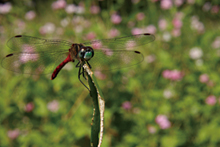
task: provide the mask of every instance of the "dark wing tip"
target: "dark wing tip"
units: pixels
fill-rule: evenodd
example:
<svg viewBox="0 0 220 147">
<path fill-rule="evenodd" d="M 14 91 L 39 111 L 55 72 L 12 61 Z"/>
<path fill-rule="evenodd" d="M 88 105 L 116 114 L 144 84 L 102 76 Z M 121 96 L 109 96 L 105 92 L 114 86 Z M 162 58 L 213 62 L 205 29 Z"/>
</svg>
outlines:
<svg viewBox="0 0 220 147">
<path fill-rule="evenodd" d="M 134 51 L 135 53 L 140 54 L 142 54 L 138 51 Z"/>
<path fill-rule="evenodd" d="M 17 35 L 14 37 L 22 37 L 22 35 Z"/>
<path fill-rule="evenodd" d="M 12 52 L 11 54 L 6 55 L 6 57 L 8 57 L 13 56 Z"/>
<path fill-rule="evenodd" d="M 152 35 L 149 33 L 144 33 L 144 35 Z"/>
</svg>

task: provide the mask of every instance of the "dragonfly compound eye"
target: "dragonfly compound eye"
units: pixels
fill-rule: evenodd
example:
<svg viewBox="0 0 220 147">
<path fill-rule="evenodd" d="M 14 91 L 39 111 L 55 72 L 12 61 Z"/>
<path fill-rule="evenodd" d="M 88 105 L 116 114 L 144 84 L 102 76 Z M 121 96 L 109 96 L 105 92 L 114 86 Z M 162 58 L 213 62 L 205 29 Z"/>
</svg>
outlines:
<svg viewBox="0 0 220 147">
<path fill-rule="evenodd" d="M 84 51 L 79 51 L 78 56 L 80 57 L 78 58 L 83 58 L 85 53 Z"/>
<path fill-rule="evenodd" d="M 88 61 L 89 60 L 93 57 L 94 53 L 93 54 L 93 50 L 91 51 L 87 51 L 84 56 L 84 59 Z"/>
</svg>

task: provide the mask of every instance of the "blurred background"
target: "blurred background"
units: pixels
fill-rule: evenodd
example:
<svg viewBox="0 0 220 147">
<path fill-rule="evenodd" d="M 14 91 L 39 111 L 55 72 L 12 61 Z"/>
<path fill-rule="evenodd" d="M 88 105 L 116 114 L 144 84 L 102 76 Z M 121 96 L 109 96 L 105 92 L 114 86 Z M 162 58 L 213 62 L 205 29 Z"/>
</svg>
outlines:
<svg viewBox="0 0 220 147">
<path fill-rule="evenodd" d="M 81 43 L 93 40 L 145 33 L 151 33 L 156 37 L 155 41 L 136 49 L 144 54 L 144 62 L 126 69 L 106 72 L 95 72 L 100 87 L 104 96 L 106 104 L 105 113 L 103 147 L 178 147 L 215 147 L 220 146 L 220 120 L 219 116 L 220 108 L 220 75 L 220 58 L 220 32 L 219 17 L 220 1 L 196 0 L 114 0 L 107 1 L 52 0 L 11 0 L 0 0 L 0 59 L 13 52 L 6 45 L 7 40 L 16 35 L 21 34 L 50 39 L 61 39 L 76 43 Z M 54 81 L 50 80 L 50 74 L 37 76 L 15 73 L 0 67 L 0 146 L 16 147 L 21 146 L 33 146 L 37 147 L 48 146 L 66 146 L 79 147 L 90 146 L 90 132 L 92 113 L 92 102 L 87 90 L 79 81 L 77 77 L 78 70 L 69 62 Z"/>
</svg>

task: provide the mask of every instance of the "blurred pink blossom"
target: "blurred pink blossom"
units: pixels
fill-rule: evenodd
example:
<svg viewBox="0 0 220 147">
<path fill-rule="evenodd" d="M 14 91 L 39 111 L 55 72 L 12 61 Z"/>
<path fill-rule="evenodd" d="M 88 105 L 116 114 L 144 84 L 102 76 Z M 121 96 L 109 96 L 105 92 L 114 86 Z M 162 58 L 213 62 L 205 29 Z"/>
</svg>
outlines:
<svg viewBox="0 0 220 147">
<path fill-rule="evenodd" d="M 64 27 L 68 26 L 68 25 L 70 21 L 68 18 L 63 18 L 65 19 L 62 19 L 60 23 L 62 27 Z"/>
<path fill-rule="evenodd" d="M 169 41 L 171 40 L 171 34 L 168 32 L 164 32 L 162 37 L 164 41 L 168 42 Z"/>
<path fill-rule="evenodd" d="M 181 30 L 179 29 L 173 29 L 172 31 L 172 35 L 175 37 L 177 37 L 181 35 Z"/>
<path fill-rule="evenodd" d="M 214 105 L 216 102 L 216 97 L 213 95 L 211 95 L 207 97 L 205 101 L 208 105 Z"/>
<path fill-rule="evenodd" d="M 203 6 L 203 11 L 209 11 L 211 8 L 211 3 L 210 2 L 206 2 Z"/>
<path fill-rule="evenodd" d="M 220 36 L 218 36 L 218 38 L 217 36 L 212 44 L 212 47 L 216 49 L 216 48 L 220 48 Z"/>
<path fill-rule="evenodd" d="M 155 55 L 151 54 L 153 55 L 149 55 L 145 57 L 145 60 L 148 62 L 146 63 L 151 63 L 155 61 L 156 58 Z"/>
<path fill-rule="evenodd" d="M 149 132 L 149 133 L 153 134 L 157 132 L 155 131 L 157 131 L 155 127 L 151 126 L 148 126 L 147 128 Z"/>
<path fill-rule="evenodd" d="M 47 23 L 39 29 L 39 31 L 42 35 L 49 34 L 53 33 L 55 30 L 55 25 L 54 24 L 49 22 L 50 23 Z"/>
<path fill-rule="evenodd" d="M 132 32 L 132 35 L 135 35 L 143 33 L 143 30 L 139 28 L 133 28 L 131 32 Z"/>
<path fill-rule="evenodd" d="M 112 28 L 114 29 L 111 29 L 109 33 L 109 37 L 113 38 L 120 35 L 120 33 L 116 28 Z"/>
<path fill-rule="evenodd" d="M 189 55 L 192 59 L 198 59 L 202 57 L 203 56 L 203 52 L 201 48 L 197 47 L 194 47 L 190 50 Z"/>
<path fill-rule="evenodd" d="M 136 24 L 132 21 L 129 21 L 127 24 L 129 28 L 133 28 L 135 25 Z"/>
<path fill-rule="evenodd" d="M 144 19 L 145 18 L 145 14 L 143 12 L 139 12 L 136 16 L 137 20 L 140 21 Z"/>
<path fill-rule="evenodd" d="M 85 11 L 85 9 L 83 5 L 79 5 L 76 10 L 76 13 L 81 14 L 83 14 Z"/>
<path fill-rule="evenodd" d="M 107 79 L 106 78 L 107 76 L 100 71 L 101 70 L 96 70 L 94 73 L 97 78 L 101 80 Z"/>
<path fill-rule="evenodd" d="M 187 3 L 190 4 L 194 4 L 195 2 L 195 0 L 187 0 Z"/>
<path fill-rule="evenodd" d="M 158 115 L 155 119 L 156 123 L 160 126 L 161 129 L 167 129 L 171 127 L 171 124 L 166 115 Z"/>
<path fill-rule="evenodd" d="M 86 39 L 89 40 L 94 40 L 96 36 L 97 35 L 93 32 L 89 32 L 86 36 Z"/>
<path fill-rule="evenodd" d="M 25 18 L 28 20 L 32 20 L 36 17 L 36 13 L 34 11 L 30 11 L 25 14 Z"/>
<path fill-rule="evenodd" d="M 132 108 L 132 104 L 128 101 L 126 101 L 122 104 L 122 108 L 126 110 L 130 110 Z"/>
<path fill-rule="evenodd" d="M 193 16 L 191 19 L 191 28 L 198 31 L 198 32 L 203 33 L 205 28 L 203 23 L 199 21 L 198 17 L 197 16 Z"/>
<path fill-rule="evenodd" d="M 52 112 L 57 112 L 59 108 L 59 102 L 56 100 L 54 100 L 50 102 L 47 104 L 48 111 L 49 110 Z"/>
<path fill-rule="evenodd" d="M 103 51 L 105 55 L 110 56 L 114 55 L 113 54 L 113 51 L 111 49 L 105 48 Z"/>
<path fill-rule="evenodd" d="M 25 111 L 27 112 L 31 112 L 34 108 L 34 103 L 33 102 L 29 102 L 29 104 L 28 102 L 24 108 Z"/>
<path fill-rule="evenodd" d="M 165 89 L 163 93 L 163 96 L 167 99 L 171 98 L 173 95 L 172 91 L 168 89 Z"/>
<path fill-rule="evenodd" d="M 182 27 L 182 21 L 177 17 L 175 17 L 172 22 L 172 23 L 174 27 L 174 28 L 179 29 Z"/>
<path fill-rule="evenodd" d="M 175 70 L 164 70 L 162 73 L 162 74 L 165 79 L 169 79 L 175 81 L 181 80 L 182 79 L 184 75 L 181 71 Z"/>
<path fill-rule="evenodd" d="M 66 4 L 66 1 L 64 0 L 58 0 L 52 3 L 52 9 L 57 10 L 57 9 L 61 9 L 65 8 Z"/>
<path fill-rule="evenodd" d="M 219 6 L 218 5 L 214 5 L 213 7 L 212 5 L 211 11 L 212 13 L 217 14 L 219 11 Z"/>
<path fill-rule="evenodd" d="M 171 0 L 162 0 L 160 5 L 162 9 L 167 10 L 165 9 L 170 9 L 173 5 Z"/>
<path fill-rule="evenodd" d="M 184 2 L 184 0 L 175 0 L 174 3 L 177 7 L 181 6 Z"/>
<path fill-rule="evenodd" d="M 12 8 L 11 3 L 8 2 L 4 4 L 0 4 L 0 14 L 6 14 L 10 12 L 11 8 Z"/>
<path fill-rule="evenodd" d="M 20 132 L 20 130 L 18 129 L 14 129 L 16 130 L 9 130 L 7 133 L 8 137 L 13 140 L 17 138 L 19 136 Z"/>
<path fill-rule="evenodd" d="M 206 74 L 202 74 L 201 76 L 200 74 L 199 81 L 202 83 L 207 83 L 209 80 L 209 76 Z"/>
<path fill-rule="evenodd" d="M 100 49 L 102 46 L 102 42 L 93 42 L 92 44 L 92 48 L 95 49 Z"/>
<path fill-rule="evenodd" d="M 74 4 L 70 4 L 65 7 L 65 11 L 69 14 L 71 14 L 75 12 L 76 12 L 77 6 L 74 5 Z"/>
<path fill-rule="evenodd" d="M 111 16 L 111 22 L 114 24 L 119 24 L 122 20 L 121 16 L 117 15 L 119 14 L 114 14 L 112 15 Z"/>
<path fill-rule="evenodd" d="M 94 5 L 90 7 L 90 12 L 93 14 L 98 14 L 100 11 L 100 7 L 95 5 Z"/>
<path fill-rule="evenodd" d="M 135 47 L 136 46 L 136 42 L 132 40 L 130 40 L 126 42 L 126 49 L 131 49 Z"/>
<path fill-rule="evenodd" d="M 19 59 L 21 63 L 25 63 L 29 61 L 37 61 L 39 57 L 39 55 L 37 54 L 29 54 L 34 52 L 34 49 L 31 45 L 25 44 L 23 46 L 22 44 L 22 49 L 24 53 L 25 54 L 21 54 L 19 58 Z"/>
<path fill-rule="evenodd" d="M 156 32 L 156 27 L 153 25 L 148 25 L 145 30 L 147 31 L 143 31 L 151 34 L 155 34 Z"/>
<path fill-rule="evenodd" d="M 164 30 L 167 28 L 167 21 L 164 19 L 160 19 L 158 23 L 159 29 L 163 31 Z"/>
</svg>

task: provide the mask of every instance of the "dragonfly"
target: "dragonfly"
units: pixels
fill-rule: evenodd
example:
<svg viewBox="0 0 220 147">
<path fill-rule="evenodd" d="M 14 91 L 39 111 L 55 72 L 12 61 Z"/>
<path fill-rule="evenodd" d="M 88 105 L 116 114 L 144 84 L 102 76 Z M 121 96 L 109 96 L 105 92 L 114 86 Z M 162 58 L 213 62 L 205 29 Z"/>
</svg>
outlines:
<svg viewBox="0 0 220 147">
<path fill-rule="evenodd" d="M 68 62 L 72 62 L 76 64 L 75 67 L 79 68 L 78 73 L 78 78 L 81 83 L 89 90 L 89 88 L 80 80 L 81 74 L 86 79 L 84 70 L 83 65 L 86 64 L 91 68 L 98 71 L 106 71 L 111 70 L 118 69 L 131 66 L 138 64 L 143 61 L 144 57 L 140 51 L 134 50 L 134 48 L 151 42 L 155 40 L 154 35 L 148 33 L 140 34 L 108 39 L 95 40 L 90 42 L 80 43 L 72 43 L 68 41 L 64 40 L 44 39 L 23 35 L 19 35 L 15 36 L 8 40 L 7 45 L 13 52 L 9 54 L 4 57 L 1 63 L 2 67 L 8 70 L 13 71 L 18 73 L 38 75 L 43 74 L 47 74 L 52 73 L 51 80 L 55 79 L 60 71 Z"/>
</svg>

